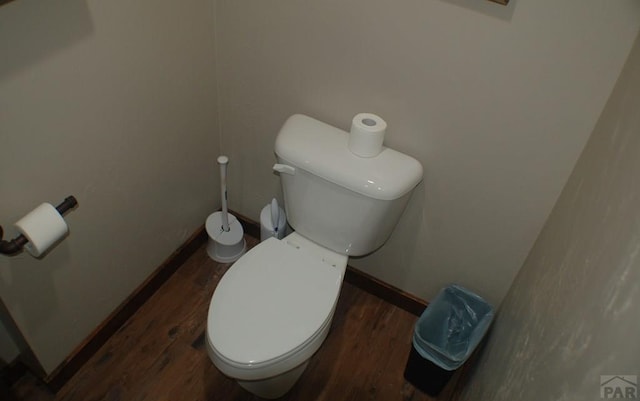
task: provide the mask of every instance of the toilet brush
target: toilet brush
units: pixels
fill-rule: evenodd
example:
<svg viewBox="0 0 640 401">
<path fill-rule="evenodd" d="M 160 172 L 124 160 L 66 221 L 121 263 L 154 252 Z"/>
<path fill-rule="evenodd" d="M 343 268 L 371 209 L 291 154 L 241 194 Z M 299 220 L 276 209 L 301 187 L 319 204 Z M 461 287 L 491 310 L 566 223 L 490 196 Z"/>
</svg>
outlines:
<svg viewBox="0 0 640 401">
<path fill-rule="evenodd" d="M 227 197 L 226 175 L 227 165 L 229 161 L 228 157 L 224 156 L 219 156 L 217 160 L 220 167 L 221 200 L 222 210 L 212 214 L 207 218 L 205 226 L 209 238 L 207 246 L 207 253 L 213 260 L 223 263 L 230 263 L 235 261 L 243 255 L 246 249 L 243 228 L 237 218 L 228 212 Z"/>
</svg>

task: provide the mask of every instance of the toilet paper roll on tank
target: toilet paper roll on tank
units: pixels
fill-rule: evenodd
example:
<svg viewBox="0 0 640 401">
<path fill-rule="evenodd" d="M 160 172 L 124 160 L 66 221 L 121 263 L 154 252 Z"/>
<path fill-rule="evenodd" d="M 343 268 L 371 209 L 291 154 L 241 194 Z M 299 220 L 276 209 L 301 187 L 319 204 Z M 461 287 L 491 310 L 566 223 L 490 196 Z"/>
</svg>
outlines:
<svg viewBox="0 0 640 401">
<path fill-rule="evenodd" d="M 380 117 L 371 113 L 360 113 L 353 118 L 350 132 L 348 138 L 348 146 L 351 152 L 359 157 L 368 158 L 377 156 L 383 150 L 383 144 L 387 126 L 386 122 Z"/>
</svg>

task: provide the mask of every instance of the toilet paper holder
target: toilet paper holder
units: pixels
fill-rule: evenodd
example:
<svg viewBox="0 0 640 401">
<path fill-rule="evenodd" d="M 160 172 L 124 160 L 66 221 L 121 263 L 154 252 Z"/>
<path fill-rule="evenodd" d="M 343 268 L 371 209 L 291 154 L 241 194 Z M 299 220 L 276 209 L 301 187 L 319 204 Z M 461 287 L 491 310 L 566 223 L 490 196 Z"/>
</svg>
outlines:
<svg viewBox="0 0 640 401">
<path fill-rule="evenodd" d="M 9 241 L 2 240 L 3 234 L 3 230 L 1 225 L 0 227 L 0 254 L 13 255 L 21 251 L 23 248 L 29 241 L 24 235 L 20 234 L 15 238 Z M 71 209 L 77 206 L 78 202 L 74 196 L 68 196 L 63 202 L 56 206 L 56 210 L 62 215 Z"/>
</svg>

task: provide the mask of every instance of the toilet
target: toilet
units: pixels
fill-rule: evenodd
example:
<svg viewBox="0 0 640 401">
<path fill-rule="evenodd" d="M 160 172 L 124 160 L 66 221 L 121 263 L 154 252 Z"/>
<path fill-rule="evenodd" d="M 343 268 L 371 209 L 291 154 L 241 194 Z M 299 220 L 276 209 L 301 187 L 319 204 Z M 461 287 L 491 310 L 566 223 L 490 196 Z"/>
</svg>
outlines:
<svg viewBox="0 0 640 401">
<path fill-rule="evenodd" d="M 260 397 L 270 399 L 279 398 L 291 389 L 327 336 L 338 299 L 349 256 L 361 256 L 374 252 L 387 240 L 405 208 L 412 191 L 422 178 L 422 166 L 416 159 L 386 147 L 377 157 L 363 158 L 352 154 L 347 147 L 348 133 L 307 116 L 297 114 L 289 117 L 278 134 L 275 145 L 277 161 L 274 168 L 280 175 L 288 221 L 295 231 L 283 239 L 269 238 L 249 251 L 233 264 L 221 279 L 212 297 L 207 318 L 206 345 L 209 356 L 218 369 L 248 391 Z"/>
</svg>

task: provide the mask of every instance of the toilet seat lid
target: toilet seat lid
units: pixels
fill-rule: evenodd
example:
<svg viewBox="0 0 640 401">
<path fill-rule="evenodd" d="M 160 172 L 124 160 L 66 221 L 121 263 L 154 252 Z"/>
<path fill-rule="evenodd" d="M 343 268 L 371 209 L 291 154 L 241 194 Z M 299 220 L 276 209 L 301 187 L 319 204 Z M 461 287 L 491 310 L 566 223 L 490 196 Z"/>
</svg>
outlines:
<svg viewBox="0 0 640 401">
<path fill-rule="evenodd" d="M 255 365 L 283 356 L 306 342 L 322 327 L 332 311 L 338 298 L 342 277 L 339 269 L 300 248 L 296 248 L 284 241 L 270 238 L 254 248 L 237 261 L 225 274 L 216 288 L 209 307 L 207 329 L 210 343 L 224 357 L 238 364 Z"/>
</svg>

